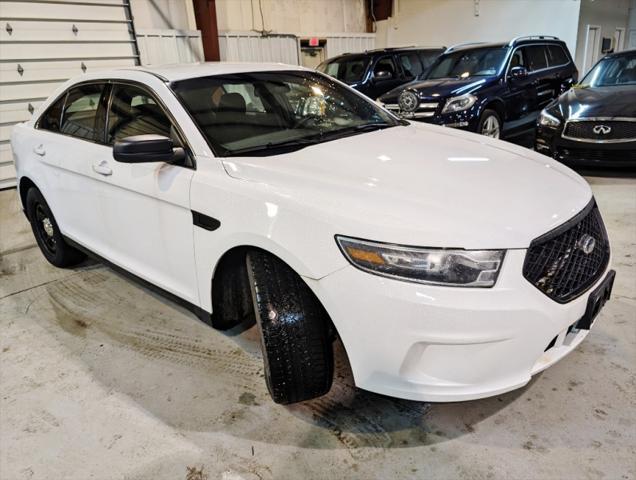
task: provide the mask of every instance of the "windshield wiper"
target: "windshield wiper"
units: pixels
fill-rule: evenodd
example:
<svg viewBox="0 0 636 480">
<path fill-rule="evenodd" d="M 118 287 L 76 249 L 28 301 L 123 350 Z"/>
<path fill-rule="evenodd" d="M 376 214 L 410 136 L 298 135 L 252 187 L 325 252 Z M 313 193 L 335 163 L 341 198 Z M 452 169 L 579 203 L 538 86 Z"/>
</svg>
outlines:
<svg viewBox="0 0 636 480">
<path fill-rule="evenodd" d="M 236 149 L 228 149 L 225 156 L 235 156 L 247 153 L 253 153 L 266 152 L 272 150 L 300 147 L 301 148 L 319 143 L 322 141 L 323 134 L 322 133 L 305 137 L 278 142 L 270 142 L 266 144 Z"/>
</svg>

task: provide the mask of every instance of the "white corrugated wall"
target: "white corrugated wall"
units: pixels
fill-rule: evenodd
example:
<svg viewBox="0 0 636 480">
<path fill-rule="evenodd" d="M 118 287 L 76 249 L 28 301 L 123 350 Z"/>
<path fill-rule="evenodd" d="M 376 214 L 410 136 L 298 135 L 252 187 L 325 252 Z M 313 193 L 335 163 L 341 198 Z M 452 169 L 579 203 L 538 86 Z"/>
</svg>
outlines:
<svg viewBox="0 0 636 480">
<path fill-rule="evenodd" d="M 0 189 L 15 185 L 15 174 L 9 142 L 11 130 L 15 124 L 29 119 L 34 109 L 63 81 L 87 71 L 123 66 L 134 66 L 137 59 L 128 2 L 124 0 L 1 0 L 0 5 Z"/>
<path fill-rule="evenodd" d="M 220 56 L 222 61 L 276 62 L 294 65 L 299 65 L 298 39 L 293 35 L 273 35 L 263 36 L 255 32 L 223 32 L 219 34 L 219 40 Z"/>
<path fill-rule="evenodd" d="M 135 32 L 139 49 L 141 62 L 142 65 L 154 65 L 178 63 L 204 62 L 204 55 L 200 31 L 194 30 L 152 29 L 136 29 Z"/>
</svg>

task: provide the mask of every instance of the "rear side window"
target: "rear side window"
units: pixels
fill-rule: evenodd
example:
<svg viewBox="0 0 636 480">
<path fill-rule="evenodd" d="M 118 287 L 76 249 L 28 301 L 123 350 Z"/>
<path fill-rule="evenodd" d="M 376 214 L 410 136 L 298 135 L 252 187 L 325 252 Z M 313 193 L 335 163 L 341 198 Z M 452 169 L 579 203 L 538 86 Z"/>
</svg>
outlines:
<svg viewBox="0 0 636 480">
<path fill-rule="evenodd" d="M 401 54 L 398 57 L 400 63 L 405 73 L 406 77 L 413 78 L 419 76 L 423 71 L 422 65 L 418 56 L 414 51 L 409 53 Z"/>
<path fill-rule="evenodd" d="M 104 84 L 90 84 L 83 85 L 70 89 L 67 95 L 62 117 L 60 129 L 60 133 L 91 141 L 101 141 L 103 132 L 104 120 L 101 114 L 100 102 L 104 88 Z"/>
<path fill-rule="evenodd" d="M 443 51 L 419 51 L 419 57 L 424 69 L 428 69 Z"/>
<path fill-rule="evenodd" d="M 530 71 L 534 71 L 542 69 L 547 68 L 547 63 L 545 47 L 542 45 L 534 45 L 532 46 L 524 47 L 525 58 L 528 63 L 527 67 Z"/>
<path fill-rule="evenodd" d="M 377 62 L 374 68 L 374 74 L 378 75 L 378 72 L 384 71 L 388 71 L 391 75 L 395 76 L 396 69 L 394 61 L 391 57 L 383 57 Z"/>
<path fill-rule="evenodd" d="M 170 120 L 151 95 L 140 88 L 128 85 L 115 85 L 113 93 L 108 118 L 107 143 L 112 145 L 117 141 L 130 136 L 149 134 L 155 134 L 174 138 L 176 146 L 180 144 L 177 139 Z"/>
<path fill-rule="evenodd" d="M 47 110 L 40 118 L 38 125 L 39 129 L 47 130 L 53 132 L 60 132 L 60 125 L 64 104 L 66 97 L 66 93 L 53 104 Z"/>
<path fill-rule="evenodd" d="M 567 64 L 570 61 L 567 55 L 561 46 L 557 45 L 550 45 L 547 47 L 548 51 L 548 58 L 550 66 L 558 66 Z"/>
</svg>

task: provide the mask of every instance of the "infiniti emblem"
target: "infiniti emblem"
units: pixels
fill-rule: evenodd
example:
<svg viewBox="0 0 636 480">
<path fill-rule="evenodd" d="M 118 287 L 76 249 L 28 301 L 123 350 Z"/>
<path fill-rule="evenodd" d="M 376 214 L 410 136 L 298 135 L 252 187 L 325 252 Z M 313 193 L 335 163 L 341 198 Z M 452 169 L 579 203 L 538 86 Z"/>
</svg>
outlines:
<svg viewBox="0 0 636 480">
<path fill-rule="evenodd" d="M 600 125 L 595 125 L 593 128 L 593 132 L 598 135 L 606 135 L 610 133 L 612 129 L 610 126 L 599 124 Z"/>
<path fill-rule="evenodd" d="M 576 247 L 581 250 L 584 254 L 589 255 L 594 249 L 596 245 L 596 241 L 594 237 L 588 234 L 584 234 L 577 240 Z"/>
</svg>

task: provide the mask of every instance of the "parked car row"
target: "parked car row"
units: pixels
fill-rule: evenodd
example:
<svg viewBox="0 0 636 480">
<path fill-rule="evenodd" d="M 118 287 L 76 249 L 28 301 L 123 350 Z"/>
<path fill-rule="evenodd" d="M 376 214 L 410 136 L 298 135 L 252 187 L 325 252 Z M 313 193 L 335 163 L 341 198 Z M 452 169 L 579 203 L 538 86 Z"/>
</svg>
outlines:
<svg viewBox="0 0 636 480">
<path fill-rule="evenodd" d="M 405 119 L 461 129 L 496 138 L 509 138 L 536 131 L 536 150 L 569 165 L 626 165 L 636 163 L 636 51 L 619 52 L 602 58 L 578 84 L 579 73 L 565 42 L 553 36 L 528 36 L 516 38 L 507 43 L 470 43 L 453 46 L 445 49 L 383 49 L 352 55 L 342 55 L 323 63 L 318 69 L 335 77 L 373 98 L 396 115 Z M 421 58 L 416 70 L 404 67 L 406 59 Z M 354 76 L 349 72 L 358 64 L 360 73 Z"/>
</svg>

